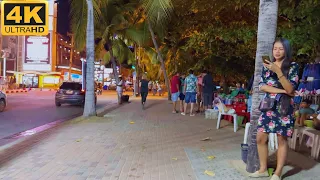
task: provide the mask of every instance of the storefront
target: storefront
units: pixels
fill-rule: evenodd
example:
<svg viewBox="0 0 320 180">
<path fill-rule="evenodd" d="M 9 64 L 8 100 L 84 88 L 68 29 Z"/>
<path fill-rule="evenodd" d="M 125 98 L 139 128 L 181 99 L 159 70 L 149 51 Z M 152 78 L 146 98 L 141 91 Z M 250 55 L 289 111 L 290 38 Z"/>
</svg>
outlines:
<svg viewBox="0 0 320 180">
<path fill-rule="evenodd" d="M 73 82 L 77 82 L 81 83 L 82 81 L 82 75 L 73 73 L 71 73 L 71 81 Z M 64 81 L 68 81 L 69 79 L 69 72 L 64 72 Z"/>
<path fill-rule="evenodd" d="M 42 74 L 39 76 L 39 88 L 51 88 L 55 89 L 59 88 L 59 87 L 62 82 L 62 77 L 60 73 L 58 72 L 54 72 L 50 73 Z"/>
</svg>

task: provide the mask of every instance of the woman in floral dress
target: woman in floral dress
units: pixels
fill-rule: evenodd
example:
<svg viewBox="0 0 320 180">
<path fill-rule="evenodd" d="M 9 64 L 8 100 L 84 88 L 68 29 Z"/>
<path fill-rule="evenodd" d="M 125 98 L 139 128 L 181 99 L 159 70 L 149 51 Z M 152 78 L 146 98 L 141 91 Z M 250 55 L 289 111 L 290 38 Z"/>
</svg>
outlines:
<svg viewBox="0 0 320 180">
<path fill-rule="evenodd" d="M 276 133 L 278 137 L 277 167 L 271 180 L 278 180 L 281 178 L 282 170 L 286 160 L 288 148 L 287 142 L 287 138 L 292 136 L 294 124 L 293 109 L 293 99 L 294 93 L 299 81 L 298 74 L 299 67 L 297 63 L 291 61 L 291 51 L 290 42 L 285 39 L 278 39 L 273 46 L 273 62 L 266 60 L 265 61 L 262 74 L 259 85 L 260 90 L 266 92 L 266 97 L 278 99 L 274 110 L 263 112 L 262 113 L 258 121 L 258 126 L 257 141 L 260 164 L 260 169 L 249 176 L 257 178 L 262 177 L 268 177 L 267 165 L 268 151 L 268 147 L 267 142 L 269 133 Z"/>
</svg>

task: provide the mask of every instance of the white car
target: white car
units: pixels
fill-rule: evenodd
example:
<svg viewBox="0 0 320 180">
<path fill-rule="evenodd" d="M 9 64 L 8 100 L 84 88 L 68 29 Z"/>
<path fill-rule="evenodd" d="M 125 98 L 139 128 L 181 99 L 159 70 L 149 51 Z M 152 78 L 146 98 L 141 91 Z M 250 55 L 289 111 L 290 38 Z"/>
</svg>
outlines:
<svg viewBox="0 0 320 180">
<path fill-rule="evenodd" d="M 0 112 L 3 112 L 5 109 L 7 105 L 7 95 L 1 91 L 0 92 Z"/>
</svg>

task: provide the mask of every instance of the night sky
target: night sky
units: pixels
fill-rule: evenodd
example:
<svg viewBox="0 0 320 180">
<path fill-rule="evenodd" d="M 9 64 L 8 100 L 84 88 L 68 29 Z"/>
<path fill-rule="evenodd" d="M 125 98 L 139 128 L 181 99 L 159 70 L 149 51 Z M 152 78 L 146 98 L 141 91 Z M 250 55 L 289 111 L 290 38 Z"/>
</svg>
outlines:
<svg viewBox="0 0 320 180">
<path fill-rule="evenodd" d="M 59 0 L 58 6 L 57 21 L 57 29 L 58 33 L 62 35 L 66 35 L 70 28 L 69 21 L 69 11 L 70 7 L 69 0 Z"/>
</svg>

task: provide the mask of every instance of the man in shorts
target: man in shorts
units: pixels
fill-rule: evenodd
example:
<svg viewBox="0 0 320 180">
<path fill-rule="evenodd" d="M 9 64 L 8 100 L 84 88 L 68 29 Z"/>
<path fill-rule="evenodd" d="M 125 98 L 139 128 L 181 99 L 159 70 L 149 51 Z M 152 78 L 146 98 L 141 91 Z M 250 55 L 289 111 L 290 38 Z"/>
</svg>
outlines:
<svg viewBox="0 0 320 180">
<path fill-rule="evenodd" d="M 184 103 L 185 97 L 184 90 L 185 76 L 183 73 L 180 78 L 180 91 L 179 89 L 180 93 L 179 97 L 180 101 L 180 112 L 184 112 Z"/>
<path fill-rule="evenodd" d="M 185 97 L 184 112 L 181 113 L 181 115 L 186 115 L 187 106 L 190 102 L 191 103 L 190 116 L 195 116 L 194 112 L 193 114 L 194 106 L 195 102 L 196 104 L 196 96 L 197 92 L 199 92 L 198 84 L 198 80 L 196 76 L 194 74 L 193 70 L 190 70 L 188 75 L 185 80 L 184 87 Z"/>
<path fill-rule="evenodd" d="M 177 102 L 180 94 L 179 92 L 180 80 L 180 75 L 179 73 L 175 73 L 175 74 L 171 79 L 171 99 L 173 103 L 173 108 L 172 113 L 178 113 L 178 111 L 176 109 Z"/>
</svg>

